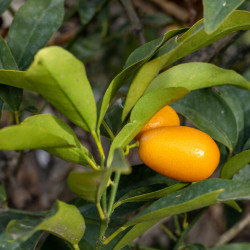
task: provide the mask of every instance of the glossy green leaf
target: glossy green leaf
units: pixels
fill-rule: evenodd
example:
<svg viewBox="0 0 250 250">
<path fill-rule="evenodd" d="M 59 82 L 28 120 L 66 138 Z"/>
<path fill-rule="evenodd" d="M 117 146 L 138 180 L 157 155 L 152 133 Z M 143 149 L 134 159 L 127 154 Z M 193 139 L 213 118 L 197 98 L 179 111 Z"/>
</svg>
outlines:
<svg viewBox="0 0 250 250">
<path fill-rule="evenodd" d="M 92 171 L 84 172 L 78 172 L 74 171 L 70 172 L 69 176 L 67 181 L 69 189 L 83 199 L 92 202 L 96 204 L 99 202 L 101 197 L 107 186 L 109 179 L 113 170 L 109 169 L 107 170 Z"/>
<path fill-rule="evenodd" d="M 250 248 L 250 243 L 233 243 L 225 245 L 209 248 L 209 250 L 249 250 Z"/>
<path fill-rule="evenodd" d="M 232 111 L 225 101 L 216 93 L 209 89 L 205 89 L 203 90 L 199 90 L 192 92 L 188 95 L 172 105 L 174 109 L 188 119 L 198 128 L 208 134 L 214 139 L 219 142 L 223 144 L 231 150 L 236 145 L 238 137 L 236 120 Z"/>
<path fill-rule="evenodd" d="M 224 86 L 222 87 L 218 87 L 217 90 L 219 90 L 219 93 L 226 102 L 231 109 L 234 115 L 236 121 L 238 137 L 237 146 L 235 152 L 240 152 L 244 141 L 244 114 L 242 106 L 238 96 L 237 95 L 234 91 L 234 88 L 228 86 Z"/>
<path fill-rule="evenodd" d="M 137 74 L 134 78 L 131 84 L 124 108 L 123 114 L 122 116 L 124 120 L 134 105 L 144 92 L 151 82 L 160 71 L 176 61 L 181 58 L 201 48 L 206 46 L 223 37 L 237 30 L 244 30 L 250 28 L 250 13 L 246 11 L 234 11 L 222 25 L 215 32 L 211 34 L 206 34 L 204 27 L 203 20 L 198 21 L 197 23 L 193 25 L 190 29 L 177 39 L 173 39 L 160 48 L 155 56 L 155 59 L 147 63 L 139 70 Z"/>
<path fill-rule="evenodd" d="M 204 17 L 205 31 L 209 34 L 210 34 L 215 31 L 228 16 L 234 10 L 244 2 L 244 0 L 233 0 L 235 1 L 227 0 L 222 0 L 224 1 L 218 0 L 213 0 L 215 1 L 207 0 L 203 0 L 204 13 Z"/>
<path fill-rule="evenodd" d="M 150 228 L 160 221 L 158 218 L 157 220 L 153 220 L 137 224 L 124 235 L 119 242 L 115 245 L 114 250 L 118 250 L 121 249 L 129 243 L 133 241 L 136 238 L 141 235 Z"/>
<path fill-rule="evenodd" d="M 145 192 L 145 187 L 143 188 L 139 188 L 127 193 L 123 196 L 116 202 L 114 206 L 115 208 L 119 206 L 124 203 L 131 202 L 136 202 L 147 201 L 157 199 L 172 193 L 177 191 L 187 186 L 189 184 L 187 183 L 178 183 L 176 184 L 171 186 L 152 192 Z"/>
<path fill-rule="evenodd" d="M 145 226 L 148 223 L 150 227 L 156 223 L 167 216 L 170 216 L 190 211 L 204 207 L 214 204 L 218 202 L 223 202 L 231 200 L 245 200 L 250 199 L 250 183 L 246 182 L 216 179 L 208 179 L 194 184 L 189 187 L 166 196 L 154 202 L 142 211 L 116 231 L 113 235 L 115 235 L 122 231 L 131 226 L 136 225 L 134 228 L 136 228 L 134 232 L 135 237 L 146 231 L 149 227 Z M 126 244 L 133 239 L 133 234 L 130 234 L 128 239 L 125 234 L 122 242 Z M 140 224 L 144 224 L 144 228 L 139 226 Z M 119 249 L 119 242 L 115 249 Z M 139 234 L 135 235 L 138 229 Z"/>
<path fill-rule="evenodd" d="M 26 79 L 31 83 L 34 90 L 38 92 L 69 119 L 78 126 L 88 131 L 94 131 L 96 126 L 96 106 L 94 96 L 90 85 L 86 75 L 84 65 L 71 54 L 62 48 L 56 47 L 49 47 L 39 51 L 35 58 L 35 60 L 28 70 Z"/>
<path fill-rule="evenodd" d="M 250 89 L 250 83 L 243 77 L 239 74 L 232 70 L 223 69 L 209 63 L 195 62 L 180 64 L 169 69 L 160 74 L 154 79 L 146 90 L 145 93 L 152 91 L 169 87 L 183 87 L 189 90 L 194 90 L 221 85 L 229 84 L 237 86 L 243 88 Z"/>
<path fill-rule="evenodd" d="M 232 91 L 237 95 L 243 109 L 244 115 L 244 136 L 242 142 L 242 147 L 239 149 L 242 149 L 244 144 L 245 144 L 250 137 L 250 90 L 246 91 L 247 90 L 242 90 L 237 88 L 233 88 L 232 86 Z M 246 149 L 248 148 L 243 148 Z"/>
<path fill-rule="evenodd" d="M 21 70 L 27 68 L 32 61 L 34 56 L 38 50 L 46 45 L 53 34 L 60 26 L 62 24 L 64 13 L 64 0 L 46 0 L 40 1 L 32 0 L 28 0 L 17 12 L 9 30 L 8 35 L 8 44 L 16 60 L 18 65 Z"/>
<path fill-rule="evenodd" d="M 246 150 L 232 157 L 223 167 L 221 171 L 220 177 L 224 179 L 229 179 L 233 177 L 237 172 L 249 163 L 250 163 L 250 150 Z"/>
<path fill-rule="evenodd" d="M 32 116 L 24 120 L 20 125 L 16 125 L 5 128 L 0 131 L 0 148 L 6 150 L 40 149 L 43 149 L 54 155 L 55 155 L 65 160 L 81 164 L 87 166 L 93 167 L 94 163 L 93 158 L 87 149 L 81 145 L 73 130 L 62 120 L 52 115 L 45 114 L 43 115 L 38 115 Z"/>
<path fill-rule="evenodd" d="M 11 109 L 16 111 L 18 110 L 22 100 L 22 90 L 18 88 L 12 87 L 13 86 L 0 85 L 0 95 L 1 99 L 5 101 Z M 3 38 L 0 35 L 0 69 L 7 69 L 11 70 L 11 69 L 15 70 L 19 69 L 8 46 L 5 42 Z"/>
<path fill-rule="evenodd" d="M 245 150 L 250 149 L 250 137 L 245 144 L 243 150 Z"/>
<path fill-rule="evenodd" d="M 27 81 L 26 77 L 27 73 L 23 71 L 11 70 L 1 70 L 0 68 L 0 83 L 3 84 L 11 86 L 25 89 L 34 91 L 33 87 L 31 83 Z"/>
<path fill-rule="evenodd" d="M 242 181 L 246 181 L 250 182 L 250 164 L 247 164 L 246 166 L 239 170 L 239 172 L 234 175 L 232 179 L 235 180 Z"/>
<path fill-rule="evenodd" d="M 214 204 L 218 201 L 223 202 L 221 201 L 235 200 L 250 199 L 250 183 L 244 182 L 227 180 L 217 179 L 209 179 L 201 182 L 198 182 L 189 187 L 171 194 L 160 199 L 156 201 L 140 213 L 130 221 L 126 225 L 130 226 L 136 223 L 158 218 L 163 218 L 169 215 L 173 215 L 172 212 L 175 214 L 181 213 L 184 208 L 186 210 L 184 212 L 207 206 L 206 203 Z M 184 206 L 185 203 L 188 206 Z M 178 212 L 179 208 L 181 210 Z M 196 201 L 201 200 L 198 202 Z M 202 201 L 203 199 L 204 203 Z"/>
<path fill-rule="evenodd" d="M 158 42 L 152 41 L 148 43 L 147 43 L 141 47 L 140 47 L 131 54 L 126 64 L 127 65 L 129 65 L 113 79 L 105 93 L 100 111 L 98 122 L 98 128 L 99 128 L 101 124 L 105 114 L 109 106 L 112 99 L 113 99 L 120 87 L 128 82 L 129 77 L 131 77 L 134 73 L 137 70 L 152 57 L 165 42 L 175 36 L 183 32 L 185 30 L 183 29 L 176 29 L 178 30 L 174 30 L 167 32 L 161 40 L 159 39 L 155 40 Z"/>
<path fill-rule="evenodd" d="M 189 92 L 183 88 L 169 88 L 165 89 L 151 92 L 144 96 L 140 99 L 132 110 L 130 118 L 130 122 L 126 124 L 115 138 L 111 146 L 108 159 L 108 163 L 110 163 L 112 159 L 114 151 L 117 147 L 123 149 L 127 145 L 128 145 L 142 128 L 150 119 L 156 112 L 166 105 L 171 103 L 185 96 Z"/>
<path fill-rule="evenodd" d="M 12 1 L 13 0 L 1 0 L 0 11 L 0 15 L 7 9 Z"/>
<path fill-rule="evenodd" d="M 78 209 L 74 205 L 70 205 L 61 201 L 57 201 L 50 212 L 50 214 L 43 221 L 39 220 L 34 220 L 29 219 L 23 220 L 11 220 L 6 229 L 6 234 L 11 235 L 14 239 L 18 239 L 24 241 L 28 239 L 36 232 L 42 230 L 49 232 L 59 237 L 68 241 L 73 244 L 77 244 L 83 236 L 85 229 L 85 224 L 84 219 Z"/>
<path fill-rule="evenodd" d="M 208 248 L 203 245 L 199 243 L 191 243 L 193 244 L 189 244 L 184 247 L 185 250 L 208 250 L 206 249 Z"/>
<path fill-rule="evenodd" d="M 0 249 L 3 250 L 33 250 L 36 248 L 37 244 L 40 239 L 42 234 L 41 232 L 37 232 L 30 238 L 26 241 L 25 242 L 13 239 L 12 237 L 4 233 L 0 234 Z"/>
</svg>

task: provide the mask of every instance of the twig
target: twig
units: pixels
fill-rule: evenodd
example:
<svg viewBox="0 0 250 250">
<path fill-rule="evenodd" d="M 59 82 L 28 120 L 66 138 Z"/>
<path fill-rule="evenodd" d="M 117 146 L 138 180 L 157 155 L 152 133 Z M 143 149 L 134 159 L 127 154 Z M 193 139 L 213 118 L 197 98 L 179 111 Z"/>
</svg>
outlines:
<svg viewBox="0 0 250 250">
<path fill-rule="evenodd" d="M 146 42 L 146 40 L 143 33 L 143 26 L 136 12 L 132 3 L 131 4 L 131 0 L 120 0 L 121 3 L 127 13 L 129 19 L 131 23 L 133 32 L 140 46 Z"/>
<path fill-rule="evenodd" d="M 176 3 L 167 1 L 157 0 L 153 0 L 153 2 L 163 9 L 166 13 L 168 13 L 179 20 L 184 22 L 188 20 L 189 18 L 189 13 L 184 9 L 178 6 Z"/>
<path fill-rule="evenodd" d="M 241 231 L 249 224 L 250 224 L 250 213 L 249 213 L 242 219 L 226 232 L 222 235 L 221 236 L 215 245 L 215 246 L 219 246 L 223 245 L 231 240 Z"/>
</svg>

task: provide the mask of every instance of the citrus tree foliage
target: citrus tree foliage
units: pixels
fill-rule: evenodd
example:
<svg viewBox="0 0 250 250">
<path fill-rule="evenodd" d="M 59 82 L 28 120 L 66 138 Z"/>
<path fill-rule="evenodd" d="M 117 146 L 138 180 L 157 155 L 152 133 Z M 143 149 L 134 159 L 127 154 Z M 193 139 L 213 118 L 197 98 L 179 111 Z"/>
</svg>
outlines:
<svg viewBox="0 0 250 250">
<path fill-rule="evenodd" d="M 74 171 L 69 174 L 67 182 L 69 189 L 79 197 L 68 203 L 58 200 L 50 211 L 36 213 L 14 210 L 7 206 L 5 189 L 0 185 L 1 226 L 0 249 L 34 249 L 44 231 L 50 234 L 43 243 L 42 250 L 56 242 L 67 249 L 125 249 L 137 237 L 166 217 L 177 215 L 223 202 L 241 212 L 241 209 L 235 201 L 250 199 L 249 166 L 250 159 L 249 134 L 250 86 L 249 77 L 240 74 L 233 70 L 222 68 L 210 63 L 195 62 L 175 64 L 178 60 L 236 31 L 250 29 L 250 12 L 235 10 L 243 1 L 204 1 L 205 17 L 189 28 L 183 28 L 170 31 L 163 36 L 138 47 L 128 58 L 123 68 L 111 81 L 104 94 L 97 103 L 83 63 L 66 49 L 56 46 L 44 47 L 55 32 L 62 25 L 64 12 L 62 0 L 46 0 L 42 1 L 28 0 L 17 12 L 10 28 L 7 39 L 0 38 L 0 82 L 1 112 L 4 105 L 15 115 L 17 124 L 0 129 L 0 150 L 13 150 L 41 149 L 64 160 L 88 167 L 89 171 Z M 220 177 L 201 181 L 196 183 L 184 183 L 160 175 L 143 165 L 131 167 L 125 156 L 131 148 L 138 145 L 133 143 L 133 139 L 154 114 L 167 104 L 171 104 L 178 113 L 192 122 L 196 127 L 210 135 L 220 145 L 222 157 Z M 60 118 L 52 115 L 37 114 L 25 119 L 20 123 L 18 119 L 22 112 L 22 93 L 27 90 L 39 93 L 49 103 L 59 111 L 73 124 L 91 135 L 99 153 L 97 160 L 80 141 L 71 127 Z M 99 10 L 104 6 L 106 1 L 81 1 L 78 7 L 82 25 L 88 24 Z M 110 144 L 109 153 L 104 153 L 101 137 L 106 137 Z M 116 101 L 120 91 L 124 91 L 123 87 L 127 87 L 122 106 Z M 192 224 L 184 230 L 177 245 L 183 244 L 183 238 L 191 228 Z M 3 1 L 0 12 L 7 8 L 11 1 Z M 214 2 L 224 2 L 219 7 Z M 250 245 L 239 244 L 241 248 Z M 212 249 L 225 249 L 220 247 Z"/>
</svg>

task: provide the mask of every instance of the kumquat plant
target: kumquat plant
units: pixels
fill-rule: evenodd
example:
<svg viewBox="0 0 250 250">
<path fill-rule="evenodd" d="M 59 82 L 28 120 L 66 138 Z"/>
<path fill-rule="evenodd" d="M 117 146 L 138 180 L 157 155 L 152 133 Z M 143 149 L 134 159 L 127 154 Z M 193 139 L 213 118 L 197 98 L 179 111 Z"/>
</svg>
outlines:
<svg viewBox="0 0 250 250">
<path fill-rule="evenodd" d="M 1 23 L 0 52 L 0 183 L 0 250 L 56 249 L 61 250 L 130 249 L 153 250 L 162 249 L 179 250 L 183 249 L 242 250 L 250 249 L 250 71 L 250 2 L 242 0 L 158 1 L 58 0 L 26 0 L 20 1 L 0 0 Z"/>
</svg>

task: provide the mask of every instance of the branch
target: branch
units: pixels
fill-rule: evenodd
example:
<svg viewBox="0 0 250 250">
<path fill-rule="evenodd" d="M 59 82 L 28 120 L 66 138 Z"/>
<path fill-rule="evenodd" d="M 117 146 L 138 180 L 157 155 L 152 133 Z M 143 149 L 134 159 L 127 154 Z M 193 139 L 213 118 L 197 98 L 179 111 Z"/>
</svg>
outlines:
<svg viewBox="0 0 250 250">
<path fill-rule="evenodd" d="M 233 227 L 223 234 L 221 236 L 215 245 L 215 246 L 219 246 L 224 244 L 230 241 L 231 240 L 241 231 L 249 224 L 250 224 L 250 213 L 246 215 L 246 216 L 233 226 Z"/>
<path fill-rule="evenodd" d="M 131 23 L 133 32 L 137 40 L 139 45 L 145 44 L 146 40 L 144 36 L 143 30 L 143 26 L 136 12 L 132 3 L 131 4 L 131 0 L 120 0 L 121 3 L 127 13 L 129 19 Z"/>
</svg>

